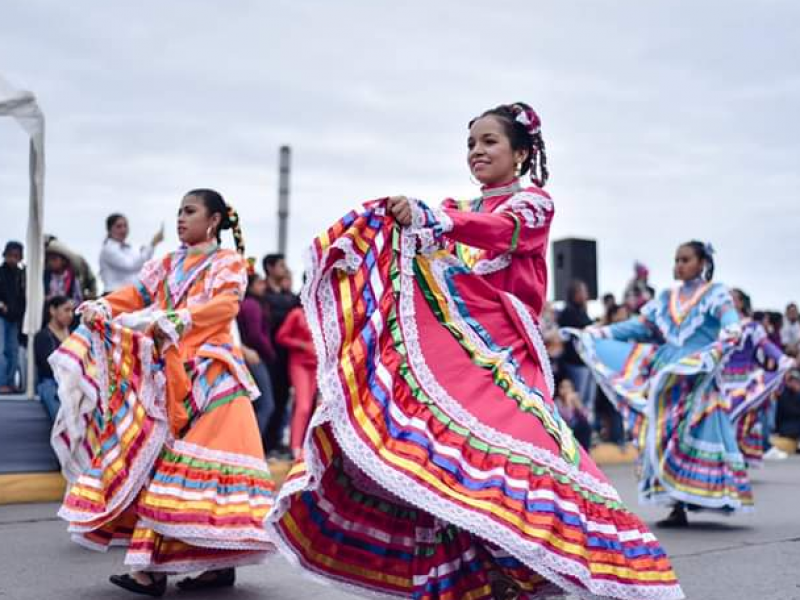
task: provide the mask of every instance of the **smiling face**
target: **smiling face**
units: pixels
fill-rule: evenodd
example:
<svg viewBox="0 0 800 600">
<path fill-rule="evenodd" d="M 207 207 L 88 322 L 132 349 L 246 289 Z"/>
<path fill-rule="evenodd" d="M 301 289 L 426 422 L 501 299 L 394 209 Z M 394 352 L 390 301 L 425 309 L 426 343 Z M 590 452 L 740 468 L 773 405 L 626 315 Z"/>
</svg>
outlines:
<svg viewBox="0 0 800 600">
<path fill-rule="evenodd" d="M 188 195 L 183 198 L 178 214 L 177 225 L 177 231 L 180 241 L 190 246 L 209 241 L 213 239 L 222 219 L 219 214 L 209 215 L 209 211 L 202 199 L 194 195 Z"/>
<path fill-rule="evenodd" d="M 676 253 L 674 271 L 674 276 L 676 280 L 687 282 L 695 279 L 703 273 L 704 264 L 696 252 L 691 246 L 684 245 L 679 247 Z"/>
<path fill-rule="evenodd" d="M 516 165 L 526 159 L 528 153 L 523 150 L 513 150 L 510 139 L 507 134 L 503 122 L 492 114 L 475 120 L 470 128 L 468 140 L 468 163 L 473 176 L 484 185 L 496 185 L 506 183 L 512 180 L 515 176 Z"/>
</svg>

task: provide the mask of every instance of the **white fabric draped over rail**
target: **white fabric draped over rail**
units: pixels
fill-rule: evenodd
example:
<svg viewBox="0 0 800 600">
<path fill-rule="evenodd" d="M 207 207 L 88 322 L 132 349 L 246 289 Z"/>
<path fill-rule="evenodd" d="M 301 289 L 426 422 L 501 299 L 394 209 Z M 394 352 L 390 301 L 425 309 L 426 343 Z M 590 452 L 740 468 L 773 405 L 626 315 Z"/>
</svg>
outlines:
<svg viewBox="0 0 800 600">
<path fill-rule="evenodd" d="M 27 309 L 24 326 L 24 331 L 30 335 L 27 375 L 27 395 L 32 398 L 34 394 L 34 361 L 32 353 L 32 336 L 41 326 L 43 295 L 43 262 L 44 258 L 43 237 L 44 203 L 44 174 L 45 168 L 44 145 L 44 117 L 38 105 L 35 97 L 31 92 L 15 89 L 0 75 L 0 117 L 7 116 L 14 118 L 30 137 L 29 150 L 29 174 L 30 180 L 29 215 L 25 253 L 27 272 L 26 284 L 27 290 Z"/>
</svg>

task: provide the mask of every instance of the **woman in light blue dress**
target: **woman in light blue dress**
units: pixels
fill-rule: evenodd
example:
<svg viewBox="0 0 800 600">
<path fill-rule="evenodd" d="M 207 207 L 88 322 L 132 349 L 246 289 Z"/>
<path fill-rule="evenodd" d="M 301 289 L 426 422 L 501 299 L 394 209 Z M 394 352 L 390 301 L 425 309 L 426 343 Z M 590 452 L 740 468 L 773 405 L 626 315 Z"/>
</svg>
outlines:
<svg viewBox="0 0 800 600">
<path fill-rule="evenodd" d="M 629 431 L 640 451 L 640 502 L 673 507 L 670 516 L 658 524 L 663 527 L 682 527 L 688 525 L 686 509 L 714 509 L 729 512 L 752 509 L 753 499 L 745 465 L 729 416 L 727 399 L 717 386 L 717 376 L 736 347 L 741 330 L 738 315 L 727 287 L 712 281 L 714 269 L 713 250 L 706 244 L 692 240 L 677 249 L 674 274 L 679 286 L 663 292 L 643 307 L 641 315 L 625 322 L 583 332 L 573 332 L 581 356 L 592 369 L 599 383 L 625 419 Z"/>
</svg>

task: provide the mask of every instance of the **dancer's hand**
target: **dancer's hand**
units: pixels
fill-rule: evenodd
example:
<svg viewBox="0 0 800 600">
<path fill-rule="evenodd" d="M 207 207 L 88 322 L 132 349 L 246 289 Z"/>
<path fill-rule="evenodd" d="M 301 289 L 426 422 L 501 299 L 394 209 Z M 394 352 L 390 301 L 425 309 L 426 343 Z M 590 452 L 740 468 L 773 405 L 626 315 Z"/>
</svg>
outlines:
<svg viewBox="0 0 800 600">
<path fill-rule="evenodd" d="M 389 213 L 393 215 L 395 219 L 401 226 L 406 227 L 411 224 L 412 218 L 411 205 L 407 197 L 403 196 L 393 196 L 388 199 L 387 206 Z"/>
<path fill-rule="evenodd" d="M 85 326 L 90 327 L 97 321 L 101 321 L 104 317 L 103 313 L 98 309 L 92 306 L 86 306 L 82 309 L 81 316 L 81 321 Z"/>
<path fill-rule="evenodd" d="M 253 349 L 242 345 L 242 351 L 245 362 L 249 365 L 254 366 L 260 364 L 261 360 L 259 354 Z"/>
<path fill-rule="evenodd" d="M 170 337 L 162 328 L 158 321 L 154 322 L 150 329 L 150 334 L 156 343 L 160 346 L 170 339 Z"/>
<path fill-rule="evenodd" d="M 155 247 L 161 243 L 164 239 L 164 228 L 163 224 L 153 237 L 151 241 L 151 246 Z"/>
</svg>

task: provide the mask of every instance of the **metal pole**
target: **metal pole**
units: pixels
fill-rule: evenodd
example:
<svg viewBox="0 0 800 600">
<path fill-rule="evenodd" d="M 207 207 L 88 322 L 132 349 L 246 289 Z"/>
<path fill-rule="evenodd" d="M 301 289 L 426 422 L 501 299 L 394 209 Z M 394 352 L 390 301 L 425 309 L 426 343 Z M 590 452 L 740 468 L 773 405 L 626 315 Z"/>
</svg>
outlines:
<svg viewBox="0 0 800 600">
<path fill-rule="evenodd" d="M 289 146 L 281 146 L 279 157 L 279 186 L 278 209 L 278 252 L 285 255 L 287 251 L 288 233 L 289 203 L 289 182 L 291 150 Z"/>
</svg>

